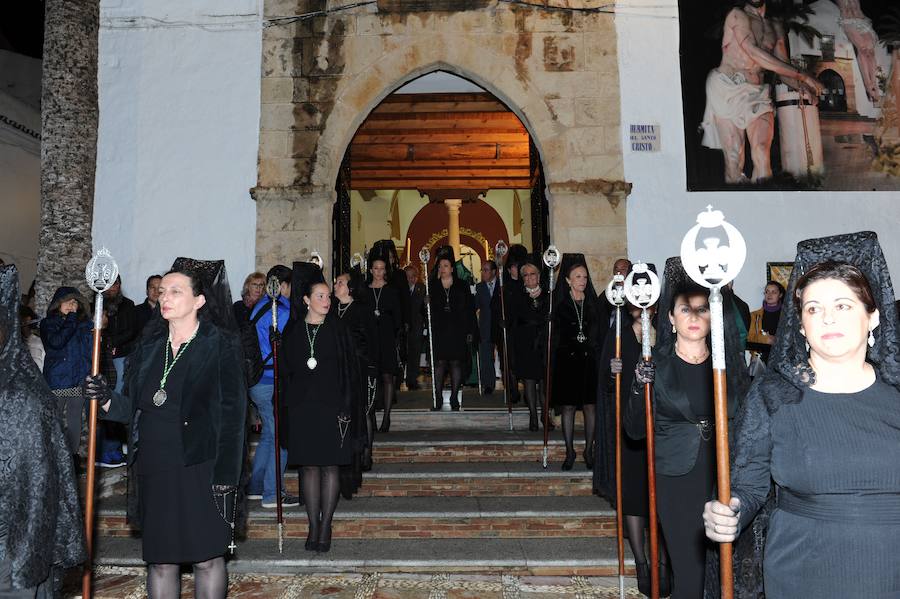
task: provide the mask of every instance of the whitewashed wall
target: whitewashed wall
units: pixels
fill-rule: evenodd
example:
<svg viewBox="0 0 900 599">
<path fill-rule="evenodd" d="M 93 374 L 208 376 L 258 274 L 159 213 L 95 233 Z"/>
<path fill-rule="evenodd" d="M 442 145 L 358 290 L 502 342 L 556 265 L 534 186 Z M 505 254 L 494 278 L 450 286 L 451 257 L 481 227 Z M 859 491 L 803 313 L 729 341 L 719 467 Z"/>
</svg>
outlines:
<svg viewBox="0 0 900 599">
<path fill-rule="evenodd" d="M 796 192 L 687 192 L 679 56 L 679 38 L 676 0 L 632 0 L 617 5 L 617 25 L 621 94 L 621 116 L 626 180 L 634 184 L 627 202 L 628 253 L 631 258 L 663 264 L 666 257 L 678 254 L 681 238 L 694 223 L 696 214 L 710 204 L 723 211 L 727 219 L 739 228 L 747 239 L 748 259 L 735 284 L 737 293 L 753 307 L 761 303 L 767 261 L 793 261 L 797 241 L 809 238 L 863 230 L 877 231 L 895 280 L 900 280 L 900 237 L 896 233 L 900 220 L 900 193 Z M 655 153 L 637 153 L 629 151 L 628 124 L 660 124 L 662 149 Z"/>
<path fill-rule="evenodd" d="M 235 299 L 245 275 L 253 270 L 255 257 L 255 204 L 247 192 L 256 182 L 260 103 L 261 23 L 261 0 L 101 0 L 101 18 L 99 82 L 100 119 L 93 236 L 95 248 L 106 245 L 120 263 L 125 294 L 143 302 L 145 277 L 166 270 L 177 256 L 225 260 Z"/>
</svg>

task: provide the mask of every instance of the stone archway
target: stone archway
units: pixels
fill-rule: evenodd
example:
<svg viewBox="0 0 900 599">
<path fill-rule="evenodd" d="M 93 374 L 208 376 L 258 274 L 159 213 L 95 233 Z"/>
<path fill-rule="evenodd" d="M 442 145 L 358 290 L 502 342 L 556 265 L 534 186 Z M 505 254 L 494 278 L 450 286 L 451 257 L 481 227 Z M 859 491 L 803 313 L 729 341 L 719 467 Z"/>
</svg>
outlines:
<svg viewBox="0 0 900 599">
<path fill-rule="evenodd" d="M 253 195 L 257 202 L 257 263 L 262 265 L 302 258 L 315 248 L 324 254 L 332 242 L 331 217 L 337 179 L 345 151 L 358 127 L 377 104 L 400 85 L 434 70 L 444 70 L 473 81 L 500 99 L 517 115 L 531 135 L 544 167 L 552 242 L 563 249 L 585 252 L 592 269 L 605 269 L 625 251 L 625 200 L 631 188 L 624 180 L 619 115 L 618 66 L 615 25 L 612 15 L 543 10 L 502 3 L 477 3 L 457 11 L 429 11 L 416 4 L 379 0 L 376 6 L 333 13 L 293 32 L 275 27 L 264 30 L 259 176 Z M 277 14 L 281 4 L 275 0 L 265 0 L 267 14 Z"/>
</svg>

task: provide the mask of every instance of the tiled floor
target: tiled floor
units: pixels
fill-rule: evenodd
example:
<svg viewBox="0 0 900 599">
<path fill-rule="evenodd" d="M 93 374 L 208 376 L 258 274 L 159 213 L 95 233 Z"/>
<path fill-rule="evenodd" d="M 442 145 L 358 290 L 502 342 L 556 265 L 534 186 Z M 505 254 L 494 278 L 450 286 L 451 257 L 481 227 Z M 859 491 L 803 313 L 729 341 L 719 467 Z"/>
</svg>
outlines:
<svg viewBox="0 0 900 599">
<path fill-rule="evenodd" d="M 228 598 L 233 599 L 320 599 L 586 599 L 610 599 L 618 597 L 618 580 L 613 578 L 555 577 L 517 577 L 494 575 L 416 575 L 375 573 L 371 574 L 275 576 L 271 575 L 231 574 Z M 146 597 L 145 572 L 139 568 L 97 568 L 93 595 L 97 599 L 134 599 Z M 182 579 L 183 599 L 193 599 L 193 582 L 190 575 L 185 574 Z M 626 579 L 626 598 L 642 597 L 635 588 L 633 579 Z M 80 597 L 80 591 L 73 588 L 63 595 L 68 598 Z"/>
</svg>

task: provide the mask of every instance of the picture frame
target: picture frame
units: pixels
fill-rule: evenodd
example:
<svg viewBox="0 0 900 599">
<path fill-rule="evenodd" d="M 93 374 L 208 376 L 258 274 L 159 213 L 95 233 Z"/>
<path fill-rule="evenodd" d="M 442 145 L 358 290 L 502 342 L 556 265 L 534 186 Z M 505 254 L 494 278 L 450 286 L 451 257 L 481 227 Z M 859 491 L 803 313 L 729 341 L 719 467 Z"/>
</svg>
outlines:
<svg viewBox="0 0 900 599">
<path fill-rule="evenodd" d="M 767 262 L 766 269 L 766 281 L 771 281 L 773 280 L 779 283 L 787 290 L 794 265 L 794 262 Z"/>
</svg>

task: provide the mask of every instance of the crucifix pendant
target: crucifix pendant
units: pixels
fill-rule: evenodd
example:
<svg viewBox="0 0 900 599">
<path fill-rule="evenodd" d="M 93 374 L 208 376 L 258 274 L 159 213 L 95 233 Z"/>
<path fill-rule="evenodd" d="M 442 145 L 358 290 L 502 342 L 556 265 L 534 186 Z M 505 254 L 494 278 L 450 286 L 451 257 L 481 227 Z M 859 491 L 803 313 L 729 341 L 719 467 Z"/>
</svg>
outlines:
<svg viewBox="0 0 900 599">
<path fill-rule="evenodd" d="M 584 343 L 587 339 L 583 332 L 579 331 L 578 335 L 576 336 L 576 340 L 580 343 Z"/>
<path fill-rule="evenodd" d="M 233 539 L 228 547 L 228 550 L 229 548 L 231 554 L 233 555 L 237 546 L 236 545 Z"/>
</svg>

